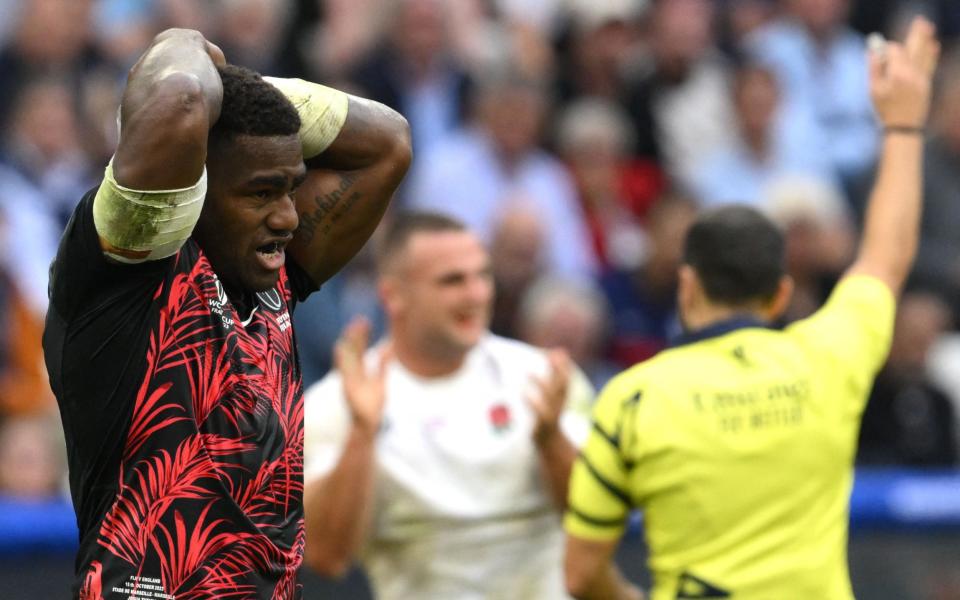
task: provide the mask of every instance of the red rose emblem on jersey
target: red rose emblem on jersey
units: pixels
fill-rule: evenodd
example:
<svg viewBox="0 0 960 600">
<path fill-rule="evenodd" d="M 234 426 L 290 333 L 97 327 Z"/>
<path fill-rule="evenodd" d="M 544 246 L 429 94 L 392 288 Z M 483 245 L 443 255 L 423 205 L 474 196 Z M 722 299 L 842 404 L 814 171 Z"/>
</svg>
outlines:
<svg viewBox="0 0 960 600">
<path fill-rule="evenodd" d="M 498 433 L 509 429 L 511 422 L 511 417 L 509 407 L 502 403 L 500 403 L 491 407 L 489 411 L 489 417 L 492 425 Z"/>
</svg>

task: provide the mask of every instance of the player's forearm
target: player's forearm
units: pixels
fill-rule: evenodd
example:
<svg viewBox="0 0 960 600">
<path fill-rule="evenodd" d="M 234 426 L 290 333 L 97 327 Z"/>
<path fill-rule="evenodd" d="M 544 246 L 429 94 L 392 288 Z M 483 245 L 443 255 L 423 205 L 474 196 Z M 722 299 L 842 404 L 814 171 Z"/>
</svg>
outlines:
<svg viewBox="0 0 960 600">
<path fill-rule="evenodd" d="M 219 116 L 223 94 L 221 80 L 214 61 L 224 62 L 222 54 L 195 30 L 171 29 L 159 34 L 130 72 L 122 102 L 121 115 L 122 127 L 118 149 L 113 165 L 118 184 L 140 190 L 170 189 L 188 187 L 198 180 L 204 167 L 208 132 Z"/>
<path fill-rule="evenodd" d="M 551 434 L 535 439 L 535 443 L 549 488 L 557 508 L 563 512 L 566 507 L 570 475 L 576 456 L 576 449 L 566 436 L 558 430 Z"/>
<path fill-rule="evenodd" d="M 939 46 L 933 25 L 921 16 L 912 20 L 904 43 L 888 42 L 877 36 L 871 36 L 869 44 L 870 87 L 874 107 L 885 131 L 878 175 L 870 198 L 860 250 L 851 272 L 872 275 L 884 281 L 895 293 L 899 292 L 909 272 L 917 251 L 921 209 L 922 187 L 923 129 L 928 117 L 933 75 L 939 54 Z"/>
<path fill-rule="evenodd" d="M 351 431 L 338 464 L 325 479 L 307 484 L 304 494 L 305 525 L 306 531 L 305 563 L 324 575 L 330 577 L 341 577 L 348 571 L 360 547 L 371 516 L 374 488 L 375 462 L 375 434 L 354 427 Z"/>
<path fill-rule="evenodd" d="M 371 170 L 379 166 L 384 173 L 399 172 L 394 188 L 405 173 L 412 157 L 412 151 L 409 126 L 405 118 L 395 111 L 378 102 L 354 96 L 349 96 L 349 108 L 341 133 L 325 152 L 307 160 L 307 167 L 343 171 Z M 388 187 L 392 181 L 386 178 L 381 184 Z"/>
<path fill-rule="evenodd" d="M 403 154 L 410 155 L 409 129 L 405 119 L 395 111 L 382 104 L 363 98 L 349 95 L 336 89 L 299 79 L 264 77 L 267 81 L 279 89 L 296 108 L 301 120 L 300 136 L 307 167 L 340 171 L 354 171 L 371 167 L 384 162 L 403 162 Z"/>
<path fill-rule="evenodd" d="M 349 113 L 342 131 L 328 149 L 307 164 L 311 169 L 307 181 L 298 191 L 296 201 L 300 222 L 293 241 L 288 247 L 290 255 L 321 285 L 357 253 L 378 225 L 393 195 L 407 171 L 412 157 L 407 122 L 395 112 L 377 103 L 350 97 Z"/>
<path fill-rule="evenodd" d="M 897 293 L 910 271 L 917 251 L 921 206 L 922 161 L 923 141 L 922 136 L 916 133 L 894 133 L 885 134 L 877 179 L 869 201 L 860 249 L 853 271 L 879 276 Z"/>
</svg>

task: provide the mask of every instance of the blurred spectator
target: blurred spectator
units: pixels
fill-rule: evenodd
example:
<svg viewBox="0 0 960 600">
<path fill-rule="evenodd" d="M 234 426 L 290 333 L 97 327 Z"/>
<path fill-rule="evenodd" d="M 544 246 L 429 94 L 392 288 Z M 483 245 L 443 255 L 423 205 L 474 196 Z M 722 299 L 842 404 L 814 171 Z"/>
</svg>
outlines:
<svg viewBox="0 0 960 600">
<path fill-rule="evenodd" d="M 197 2 L 193 0 L 146 0 L 154 4 L 158 32 L 169 27 L 195 29 L 208 34 L 215 39 L 215 33 L 220 23 L 221 12 L 217 3 L 205 2 Z"/>
<path fill-rule="evenodd" d="M 723 13 L 723 19 L 724 49 L 735 53 L 742 47 L 746 40 L 752 33 L 766 25 L 777 16 L 777 0 L 726 0 L 725 5 L 726 9 Z"/>
<path fill-rule="evenodd" d="M 737 135 L 726 145 L 711 152 L 694 171 L 693 184 L 699 200 L 706 205 L 729 203 L 743 203 L 760 209 L 767 198 L 769 187 L 781 179 L 801 174 L 825 181 L 833 180 L 830 168 L 817 144 L 818 140 L 800 116 L 782 105 L 780 91 L 774 74 L 766 68 L 755 64 L 748 64 L 738 68 L 733 87 L 733 100 L 735 108 Z"/>
<path fill-rule="evenodd" d="M 837 190 L 815 179 L 784 179 L 771 188 L 765 208 L 767 213 L 782 230 L 785 236 L 786 272 L 794 280 L 794 289 L 789 306 L 783 316 L 785 323 L 811 316 L 825 302 L 844 269 L 852 262 L 856 235 L 846 203 Z"/>
<path fill-rule="evenodd" d="M 80 125 L 77 112 L 77 90 L 72 89 L 65 80 L 51 77 L 27 78 L 13 106 L 10 125 L 3 138 L 0 153 L 0 178 L 21 178 L 24 184 L 33 187 L 43 199 L 40 207 L 65 224 L 75 205 L 77 191 L 92 187 L 94 181 L 90 174 L 90 166 L 80 141 Z"/>
<path fill-rule="evenodd" d="M 673 193 L 664 196 L 652 207 L 648 219 L 644 259 L 638 268 L 627 270 L 611 270 L 602 277 L 601 282 L 611 310 L 612 331 L 610 357 L 623 367 L 627 367 L 650 357 L 666 347 L 669 341 L 682 331 L 676 312 L 676 290 L 678 271 L 681 262 L 685 235 L 697 212 L 694 202 L 683 196 Z"/>
<path fill-rule="evenodd" d="M 281 49 L 282 35 L 286 30 L 287 22 L 292 13 L 291 0 L 221 0 L 222 12 L 219 33 L 217 40 L 230 63 L 246 66 L 262 73 L 274 75 L 285 72 L 279 63 L 279 53 Z"/>
<path fill-rule="evenodd" d="M 941 70 L 941 86 L 934 105 L 931 131 L 932 135 L 927 144 L 924 167 L 924 208 L 919 251 L 913 275 L 918 285 L 935 290 L 950 301 L 955 321 L 960 322 L 960 240 L 957 234 L 960 229 L 960 151 L 960 54 L 954 54 L 943 62 Z"/>
<path fill-rule="evenodd" d="M 954 408 L 947 394 L 926 377 L 927 358 L 932 344 L 944 333 L 950 322 L 950 310 L 938 297 L 925 293 L 909 293 L 904 295 L 898 310 L 894 336 L 889 357 L 885 366 L 876 379 L 863 419 L 857 461 L 862 464 L 918 466 L 949 466 L 957 463 L 957 440 L 954 425 Z"/>
<path fill-rule="evenodd" d="M 105 165 L 111 159 L 119 139 L 119 129 L 117 125 L 117 108 L 120 104 L 123 87 L 122 82 L 111 69 L 102 68 L 92 72 L 84 78 L 78 99 L 81 125 L 83 148 L 87 156 L 87 165 Z M 91 173 L 99 178 L 100 172 Z"/>
<path fill-rule="evenodd" d="M 545 237 L 545 266 L 551 273 L 572 278 L 586 278 L 594 274 L 595 264 L 590 248 L 589 234 L 576 198 L 576 191 L 571 178 L 558 160 L 538 147 L 547 101 L 542 83 L 518 76 L 513 70 L 491 74 L 480 82 L 476 91 L 476 120 L 474 125 L 454 133 L 420 158 L 409 180 L 409 203 L 416 208 L 444 212 L 462 220 L 485 241 L 490 241 L 495 225 L 503 214 L 514 206 L 535 212 L 543 225 Z"/>
<path fill-rule="evenodd" d="M 715 10 L 712 0 L 663 0 L 654 3 L 648 29 L 650 56 L 639 79 L 627 93 L 626 106 L 637 128 L 636 154 L 658 158 L 670 175 L 688 183 L 694 168 L 704 156 L 731 138 L 733 121 L 728 82 L 728 65 L 715 46 Z"/>
<path fill-rule="evenodd" d="M 83 73 L 100 61 L 91 40 L 91 18 L 92 0 L 24 0 L 19 12 L 19 21 L 8 45 L 0 49 L 0 118 L 11 117 L 11 104 L 18 95 L 23 84 L 33 78 L 45 75 L 53 75 L 70 79 L 72 89 L 77 89 Z"/>
<path fill-rule="evenodd" d="M 315 27 L 306 30 L 302 48 L 304 62 L 309 71 L 306 78 L 310 80 L 339 82 L 378 42 L 391 11 L 383 11 L 383 3 L 379 0 L 314 0 L 321 8 L 322 19 Z"/>
<path fill-rule="evenodd" d="M 769 66 L 777 76 L 787 107 L 803 116 L 817 135 L 825 141 L 825 146 L 809 150 L 813 154 L 823 150 L 837 176 L 848 186 L 854 186 L 874 162 L 878 143 L 877 126 L 869 96 L 864 38 L 845 24 L 850 0 L 780 0 L 786 16 L 755 32 L 747 41 L 747 48 L 753 59 Z"/>
<path fill-rule="evenodd" d="M 20 11 L 23 4 L 22 0 L 0 0 L 0 14 L 4 15 L 4 19 L 0 20 L 0 47 L 6 46 L 9 39 L 18 24 L 20 16 Z"/>
<path fill-rule="evenodd" d="M 524 208 L 510 208 L 502 215 L 496 226 L 490 246 L 491 267 L 496 291 L 492 319 L 490 328 L 495 334 L 516 339 L 520 337 L 517 327 L 521 303 L 530 285 L 544 273 L 544 244 L 546 232 L 538 214 Z"/>
<path fill-rule="evenodd" d="M 3 328 L 3 334 L 0 338 L 0 419 L 4 415 L 37 413 L 55 406 L 44 365 L 41 343 L 43 320 L 26 302 L 0 268 L 0 285 L 4 288 L 0 302 L 0 324 Z"/>
<path fill-rule="evenodd" d="M 592 285 L 549 278 L 542 278 L 529 287 L 523 299 L 519 313 L 518 330 L 522 341 L 543 348 L 563 348 L 583 371 L 595 389 L 600 389 L 619 371 L 618 367 L 604 358 L 602 354 L 606 341 L 608 326 L 608 307 L 602 292 Z"/>
<path fill-rule="evenodd" d="M 60 426 L 56 418 L 44 415 L 9 417 L 0 422 L 0 495 L 26 500 L 48 498 L 62 491 L 66 469 L 62 440 L 57 436 Z"/>
<path fill-rule="evenodd" d="M 612 102 L 598 99 L 582 99 L 572 103 L 563 112 L 557 124 L 557 150 L 570 170 L 576 185 L 582 209 L 591 234 L 594 250 L 601 266 L 625 269 L 635 267 L 639 264 L 643 233 L 640 223 L 650 206 L 663 190 L 665 178 L 657 166 L 647 159 L 631 159 L 628 153 L 633 144 L 629 119 L 618 105 Z"/>
<path fill-rule="evenodd" d="M 469 79 L 452 46 L 450 22 L 450 4 L 441 0 L 395 0 L 394 14 L 385 39 L 350 75 L 350 79 L 372 99 L 382 102 L 405 115 L 409 122 L 417 155 L 427 155 L 435 143 L 463 124 Z"/>
<path fill-rule="evenodd" d="M 57 249 L 61 226 L 46 210 L 46 200 L 34 187 L 10 170 L 0 166 L 0 219 L 4 224 L 5 234 L 0 231 L 0 271 L 4 272 L 18 291 L 23 302 L 38 319 L 42 319 L 48 305 L 47 292 L 48 269 Z"/>
<path fill-rule="evenodd" d="M 156 2 L 149 0 L 101 0 L 95 4 L 93 14 L 93 29 L 99 49 L 103 55 L 122 71 L 132 67 L 143 48 L 149 45 L 154 35 L 159 32 L 156 20 Z"/>
<path fill-rule="evenodd" d="M 557 85 L 559 97 L 564 103 L 582 97 L 594 97 L 617 101 L 622 99 L 631 60 L 639 49 L 639 29 L 637 25 L 638 18 L 642 13 L 641 8 L 630 2 L 590 2 L 578 1 L 571 6 L 565 30 L 559 41 L 560 67 L 557 73 Z"/>
<path fill-rule="evenodd" d="M 537 30 L 548 35 L 556 26 L 563 8 L 564 0 L 493 0 L 493 4 L 498 13 L 504 20 Z"/>
</svg>

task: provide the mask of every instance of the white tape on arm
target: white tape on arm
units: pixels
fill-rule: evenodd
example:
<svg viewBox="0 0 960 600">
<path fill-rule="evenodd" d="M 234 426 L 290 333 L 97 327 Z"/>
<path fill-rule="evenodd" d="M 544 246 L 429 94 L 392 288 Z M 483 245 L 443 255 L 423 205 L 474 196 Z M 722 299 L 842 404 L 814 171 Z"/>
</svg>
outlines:
<svg viewBox="0 0 960 600">
<path fill-rule="evenodd" d="M 270 77 L 263 77 L 263 79 L 281 91 L 291 102 L 297 110 L 301 120 L 300 136 L 305 159 L 313 158 L 326 150 L 339 134 L 346 120 L 349 102 L 347 94 L 339 90 L 299 79 L 290 79 Z"/>
<path fill-rule="evenodd" d="M 112 249 L 103 251 L 105 255 L 120 262 L 135 263 L 161 259 L 175 254 L 192 233 L 202 209 L 207 187 L 206 169 L 202 174 L 198 182 L 189 188 L 159 191 L 137 191 L 118 185 L 114 177 L 111 163 L 106 168 L 104 178 L 94 200 L 93 211 L 94 223 L 98 234 Z"/>
</svg>

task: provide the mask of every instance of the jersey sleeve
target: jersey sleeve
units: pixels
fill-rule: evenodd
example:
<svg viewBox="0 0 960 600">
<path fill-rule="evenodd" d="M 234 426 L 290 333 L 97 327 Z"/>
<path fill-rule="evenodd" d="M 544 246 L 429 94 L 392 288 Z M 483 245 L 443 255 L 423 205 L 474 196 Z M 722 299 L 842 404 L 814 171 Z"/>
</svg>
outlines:
<svg viewBox="0 0 960 600">
<path fill-rule="evenodd" d="M 632 504 L 628 491 L 628 463 L 621 449 L 621 434 L 623 430 L 624 404 L 631 397 L 620 376 L 604 388 L 593 409 L 591 427 L 572 469 L 567 509 L 564 521 L 565 530 L 571 535 L 588 540 L 607 541 L 618 539 L 625 530 Z"/>
<path fill-rule="evenodd" d="M 852 275 L 841 280 L 822 309 L 810 317 L 792 325 L 786 330 L 811 352 L 820 357 L 824 376 L 836 385 L 844 386 L 845 396 L 858 398 L 858 404 L 851 408 L 858 412 L 862 409 L 874 377 L 886 359 L 892 339 L 896 305 L 892 291 L 878 279 L 863 275 Z"/>
<path fill-rule="evenodd" d="M 304 478 L 305 482 L 324 477 L 332 471 L 340 457 L 349 431 L 349 415 L 342 389 L 342 381 L 337 373 L 331 372 L 319 382 L 310 387 L 304 395 Z"/>
<path fill-rule="evenodd" d="M 85 195 L 77 206 L 62 236 L 56 257 L 50 269 L 49 294 L 51 304 L 57 312 L 69 321 L 74 314 L 87 309 L 92 305 L 103 305 L 103 295 L 115 299 L 126 293 L 155 287 L 174 259 L 170 258 L 139 264 L 123 264 L 112 261 L 104 256 L 94 222 L 93 205 L 98 188 L 94 188 Z"/>
</svg>

